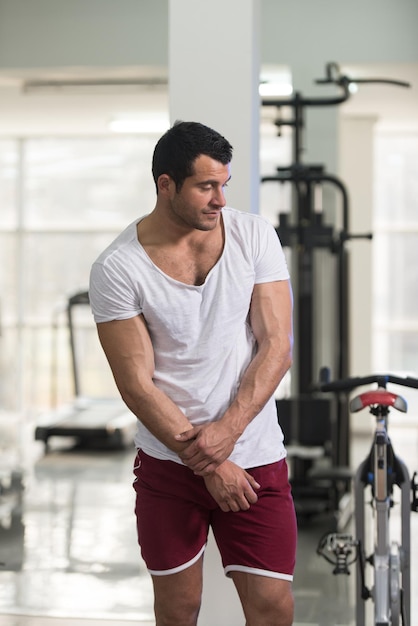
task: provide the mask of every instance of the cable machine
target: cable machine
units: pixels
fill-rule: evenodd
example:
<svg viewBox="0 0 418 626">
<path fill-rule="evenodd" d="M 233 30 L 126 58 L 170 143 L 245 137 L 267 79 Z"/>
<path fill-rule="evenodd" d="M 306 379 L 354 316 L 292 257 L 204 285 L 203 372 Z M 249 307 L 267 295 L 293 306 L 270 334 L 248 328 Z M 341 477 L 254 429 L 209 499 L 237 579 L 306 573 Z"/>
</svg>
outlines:
<svg viewBox="0 0 418 626">
<path fill-rule="evenodd" d="M 295 307 L 295 342 L 294 365 L 292 369 L 291 397 L 277 400 L 278 412 L 285 435 L 290 460 L 291 476 L 296 508 L 300 515 L 309 515 L 327 510 L 337 511 L 342 497 L 348 492 L 351 479 L 349 442 L 348 399 L 345 395 L 327 399 L 319 397 L 312 386 L 323 363 L 331 364 L 336 378 L 346 378 L 349 374 L 349 302 L 348 297 L 349 255 L 346 243 L 353 238 L 372 239 L 372 233 L 354 234 L 350 232 L 349 197 L 345 184 L 337 176 L 327 173 L 323 165 L 302 163 L 302 134 L 305 124 L 305 108 L 310 107 L 338 106 L 351 96 L 350 85 L 354 83 L 385 83 L 408 88 L 409 83 L 388 79 L 355 79 L 341 74 L 337 63 L 327 63 L 325 77 L 315 83 L 336 85 L 342 91 L 338 96 L 321 98 L 303 97 L 298 91 L 289 99 L 262 99 L 262 106 L 277 108 L 276 124 L 279 136 L 283 126 L 292 127 L 292 164 L 287 167 L 277 167 L 274 175 L 262 177 L 261 183 L 290 183 L 292 190 L 291 211 L 279 213 L 276 231 L 285 250 L 289 251 Z M 330 189 L 334 199 L 333 214 L 335 223 L 330 223 L 323 198 Z M 324 345 L 324 332 L 317 332 L 325 320 L 328 338 Z M 291 119 L 284 119 L 281 114 L 284 107 L 292 111 Z M 324 299 L 322 287 L 326 282 L 330 289 Z"/>
</svg>

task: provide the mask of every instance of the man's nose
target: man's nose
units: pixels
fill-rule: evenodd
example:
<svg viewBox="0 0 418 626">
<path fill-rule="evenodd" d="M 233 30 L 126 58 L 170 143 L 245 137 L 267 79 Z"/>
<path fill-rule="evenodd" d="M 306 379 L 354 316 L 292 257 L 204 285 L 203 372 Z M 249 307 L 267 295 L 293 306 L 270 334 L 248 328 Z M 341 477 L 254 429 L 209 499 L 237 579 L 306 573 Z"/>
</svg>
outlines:
<svg viewBox="0 0 418 626">
<path fill-rule="evenodd" d="M 225 206 L 226 202 L 225 196 L 223 188 L 219 188 L 214 192 L 213 203 L 215 203 L 221 207 Z"/>
</svg>

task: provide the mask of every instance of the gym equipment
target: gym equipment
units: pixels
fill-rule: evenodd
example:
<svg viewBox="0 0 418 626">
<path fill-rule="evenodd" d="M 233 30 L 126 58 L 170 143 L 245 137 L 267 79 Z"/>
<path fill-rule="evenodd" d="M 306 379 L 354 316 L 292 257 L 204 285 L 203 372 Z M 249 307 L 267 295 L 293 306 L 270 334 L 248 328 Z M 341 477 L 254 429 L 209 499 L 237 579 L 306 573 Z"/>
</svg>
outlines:
<svg viewBox="0 0 418 626">
<path fill-rule="evenodd" d="M 97 398 L 82 396 L 75 338 L 76 332 L 73 313 L 75 306 L 89 306 L 89 299 L 87 290 L 75 294 L 69 298 L 66 309 L 75 397 L 74 402 L 69 406 L 65 406 L 41 418 L 38 423 L 35 430 L 35 439 L 44 442 L 46 450 L 50 437 L 58 437 L 75 438 L 79 444 L 86 448 L 104 447 L 108 449 L 117 448 L 122 448 L 132 445 L 136 431 L 137 419 L 120 398 Z"/>
<path fill-rule="evenodd" d="M 321 538 L 316 552 L 334 565 L 333 574 L 349 574 L 349 566 L 357 560 L 356 581 L 356 626 L 365 626 L 365 601 L 372 599 L 374 606 L 373 624 L 383 626 L 411 626 L 410 533 L 410 512 L 418 512 L 418 494 L 417 471 L 410 480 L 407 466 L 395 453 L 388 434 L 388 418 L 391 407 L 402 412 L 407 412 L 407 402 L 402 396 L 387 390 L 387 383 L 418 389 L 418 379 L 408 377 L 402 378 L 388 374 L 323 382 L 319 387 L 324 392 L 348 392 L 360 386 L 377 383 L 377 389 L 368 390 L 352 398 L 349 409 L 353 413 L 368 407 L 375 420 L 375 429 L 371 450 L 355 472 L 355 538 L 347 534 L 330 533 Z M 394 533 L 390 531 L 391 512 L 395 504 L 394 493 L 396 488 L 400 489 L 401 499 L 400 505 L 401 519 L 400 541 L 394 540 Z M 367 516 L 365 509 L 365 492 L 370 506 Z"/>
<path fill-rule="evenodd" d="M 335 97 L 307 98 L 297 92 L 289 99 L 262 99 L 262 105 L 276 108 L 278 113 L 275 123 L 280 132 L 283 125 L 293 128 L 293 163 L 287 167 L 277 167 L 274 175 L 262 177 L 261 183 L 290 183 L 292 187 L 292 206 L 289 212 L 281 212 L 276 230 L 284 248 L 290 252 L 290 268 L 294 292 L 295 328 L 294 363 L 291 376 L 291 397 L 277 400 L 278 413 L 284 432 L 289 455 L 291 478 L 296 508 L 300 517 L 327 511 L 336 511 L 350 487 L 348 409 L 346 397 L 330 399 L 319 398 L 312 386 L 314 374 L 323 362 L 328 362 L 339 378 L 347 377 L 349 368 L 348 281 L 349 267 L 347 243 L 352 238 L 372 239 L 372 233 L 356 234 L 350 233 L 348 192 L 342 180 L 326 172 L 323 165 L 301 163 L 305 107 L 338 106 L 350 97 L 350 84 L 355 83 L 386 83 L 407 88 L 408 83 L 389 79 L 357 79 L 342 75 L 336 63 L 327 63 L 325 78 L 315 81 L 320 84 L 334 84 L 343 92 Z M 323 199 L 331 191 L 335 201 L 330 211 Z M 281 108 L 292 110 L 293 114 L 290 119 L 282 119 Z M 333 215 L 335 223 L 329 223 L 329 214 Z M 337 517 L 344 512 L 338 510 Z"/>
</svg>

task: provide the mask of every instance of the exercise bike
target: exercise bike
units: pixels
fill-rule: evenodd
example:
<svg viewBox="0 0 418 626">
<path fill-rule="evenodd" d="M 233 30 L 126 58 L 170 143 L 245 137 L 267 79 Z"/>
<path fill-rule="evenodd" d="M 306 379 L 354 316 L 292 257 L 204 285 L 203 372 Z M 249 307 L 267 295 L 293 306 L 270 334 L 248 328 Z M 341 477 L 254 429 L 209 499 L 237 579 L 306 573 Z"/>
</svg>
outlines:
<svg viewBox="0 0 418 626">
<path fill-rule="evenodd" d="M 355 590 L 356 604 L 356 626 L 365 626 L 365 602 L 371 598 L 374 606 L 374 626 L 412 626 L 410 606 L 411 594 L 410 565 L 410 511 L 418 512 L 418 492 L 417 471 L 410 480 L 407 466 L 395 453 L 388 434 L 388 418 L 391 408 L 406 413 L 408 402 L 401 396 L 386 389 L 388 383 L 418 389 L 418 379 L 407 377 L 403 378 L 391 375 L 375 375 L 331 381 L 327 369 L 323 367 L 319 389 L 325 392 L 348 392 L 364 385 L 377 384 L 377 388 L 370 389 L 352 398 L 349 405 L 350 412 L 354 413 L 367 408 L 376 420 L 371 449 L 356 471 L 354 479 L 354 508 L 355 538 L 348 534 L 330 533 L 321 538 L 316 552 L 334 565 L 333 574 L 349 574 L 350 565 L 357 561 Z M 393 496 L 395 486 L 401 490 L 401 524 L 400 541 L 393 541 L 390 532 L 390 512 L 395 503 Z M 365 497 L 366 492 L 371 494 L 369 513 L 372 512 L 374 536 L 372 541 L 367 541 Z M 367 545 L 371 543 L 371 552 L 367 553 Z"/>
</svg>

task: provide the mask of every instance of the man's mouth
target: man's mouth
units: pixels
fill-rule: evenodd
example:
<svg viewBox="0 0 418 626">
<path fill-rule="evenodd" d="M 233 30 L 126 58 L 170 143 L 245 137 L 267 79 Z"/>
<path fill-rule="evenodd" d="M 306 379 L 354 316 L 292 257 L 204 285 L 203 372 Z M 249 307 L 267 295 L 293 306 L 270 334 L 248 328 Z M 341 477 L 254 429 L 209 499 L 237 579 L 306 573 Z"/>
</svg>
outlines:
<svg viewBox="0 0 418 626">
<path fill-rule="evenodd" d="M 220 209 L 212 209 L 206 210 L 205 209 L 204 214 L 211 215 L 220 215 L 222 208 L 218 208 Z"/>
</svg>

